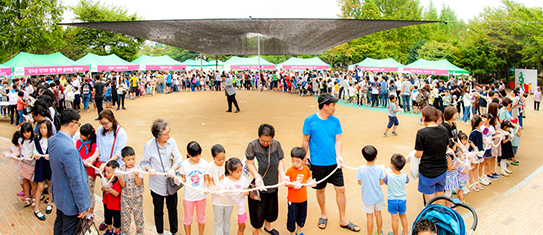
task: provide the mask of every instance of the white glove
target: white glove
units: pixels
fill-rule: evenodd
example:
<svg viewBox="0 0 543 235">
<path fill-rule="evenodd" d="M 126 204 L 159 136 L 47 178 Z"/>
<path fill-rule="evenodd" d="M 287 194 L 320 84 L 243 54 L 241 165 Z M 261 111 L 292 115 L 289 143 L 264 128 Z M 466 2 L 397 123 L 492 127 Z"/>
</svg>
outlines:
<svg viewBox="0 0 543 235">
<path fill-rule="evenodd" d="M 103 173 L 105 168 L 107 164 L 107 162 L 102 164 L 101 164 L 99 168 L 99 172 L 102 173 Z"/>
<path fill-rule="evenodd" d="M 284 175 L 282 177 L 282 183 L 286 183 L 290 182 L 290 178 L 288 176 Z"/>
<path fill-rule="evenodd" d="M 293 187 L 294 189 L 298 189 L 302 188 L 302 186 L 300 182 L 301 181 L 296 181 L 294 182 L 293 183 Z"/>
<path fill-rule="evenodd" d="M 148 170 L 149 175 L 151 176 L 155 176 L 156 175 L 156 171 L 152 168 Z"/>
<path fill-rule="evenodd" d="M 309 183 L 311 187 L 316 187 L 317 185 L 317 181 L 315 179 L 311 178 L 312 179 L 309 179 L 308 183 Z"/>
<path fill-rule="evenodd" d="M 175 170 L 176 169 L 171 168 L 170 169 L 167 173 L 167 177 L 171 178 L 175 178 L 176 175 Z"/>
<path fill-rule="evenodd" d="M 179 185 L 183 182 L 182 177 L 178 176 L 174 177 L 174 183 L 177 185 Z M 153 170 L 154 172 L 154 169 L 150 169 Z"/>
<path fill-rule="evenodd" d="M 344 168 L 346 166 L 342 157 L 339 156 L 336 158 L 337 164 L 340 168 Z"/>
<path fill-rule="evenodd" d="M 265 186 L 263 181 L 262 176 L 258 175 L 255 176 L 255 181 L 256 187 L 261 188 L 259 187 L 263 187 Z M 266 189 L 260 189 L 260 191 L 266 191 Z"/>
</svg>

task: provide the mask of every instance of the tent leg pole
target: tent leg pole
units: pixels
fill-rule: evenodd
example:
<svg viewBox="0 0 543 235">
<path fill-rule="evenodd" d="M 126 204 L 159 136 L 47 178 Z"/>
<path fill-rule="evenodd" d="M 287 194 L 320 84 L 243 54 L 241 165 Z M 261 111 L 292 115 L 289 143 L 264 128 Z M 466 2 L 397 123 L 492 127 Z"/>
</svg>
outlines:
<svg viewBox="0 0 543 235">
<path fill-rule="evenodd" d="M 260 61 L 260 36 L 258 36 L 258 64 L 259 76 L 259 80 L 261 80 L 260 77 L 261 76 L 262 76 Z M 258 90 L 259 88 L 259 102 L 261 102 L 261 89 L 259 86 Z M 259 81 L 256 83 L 259 84 L 257 83 L 261 81 Z"/>
</svg>

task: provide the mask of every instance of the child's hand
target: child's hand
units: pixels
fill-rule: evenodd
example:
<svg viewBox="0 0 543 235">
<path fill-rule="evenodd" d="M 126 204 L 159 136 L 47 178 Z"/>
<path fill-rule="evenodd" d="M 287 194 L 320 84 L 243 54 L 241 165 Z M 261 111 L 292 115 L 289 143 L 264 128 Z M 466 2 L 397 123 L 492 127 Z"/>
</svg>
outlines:
<svg viewBox="0 0 543 235">
<path fill-rule="evenodd" d="M 152 168 L 151 167 L 148 171 L 149 175 L 152 176 L 156 176 L 156 171 Z"/>
<path fill-rule="evenodd" d="M 295 189 L 299 189 L 303 187 L 302 186 L 300 182 L 301 181 L 296 181 L 291 184 L 293 184 L 293 188 Z"/>
</svg>

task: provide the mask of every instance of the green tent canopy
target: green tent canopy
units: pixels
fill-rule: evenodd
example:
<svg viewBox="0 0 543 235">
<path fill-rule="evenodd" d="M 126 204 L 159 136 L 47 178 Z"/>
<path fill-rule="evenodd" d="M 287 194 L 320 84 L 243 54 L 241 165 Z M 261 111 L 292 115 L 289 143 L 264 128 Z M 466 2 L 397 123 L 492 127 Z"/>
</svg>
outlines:
<svg viewBox="0 0 543 235">
<path fill-rule="evenodd" d="M 282 69 L 295 70 L 307 70 L 305 69 L 314 70 L 329 70 L 330 68 L 329 64 L 327 64 L 317 57 L 304 59 L 302 58 L 297 58 L 291 57 L 286 61 L 278 65 L 278 67 Z"/>
<path fill-rule="evenodd" d="M 398 62 L 392 58 L 384 59 L 373 59 L 368 57 L 362 61 L 356 64 L 352 65 L 349 66 L 349 69 L 354 69 L 358 67 L 362 70 L 368 71 L 381 72 L 398 72 L 399 68 L 404 67 L 404 65 Z"/>
<path fill-rule="evenodd" d="M 138 65 L 140 70 L 182 70 L 186 68 L 188 66 L 182 64 L 178 61 L 177 61 L 166 55 L 158 57 L 155 57 L 143 55 L 131 62 L 131 64 L 135 64 Z"/>
<path fill-rule="evenodd" d="M 10 60 L 3 64 L 3 65 L 14 69 L 14 75 L 40 75 L 55 74 L 78 73 L 83 73 L 89 71 L 90 69 L 89 65 L 80 64 L 66 57 L 59 52 L 51 54 L 41 55 L 27 53 L 22 52 Z"/>
<path fill-rule="evenodd" d="M 10 67 L 4 66 L 1 64 L 0 65 L 0 76 L 9 75 L 13 74 L 12 73 L 12 69 Z"/>
<path fill-rule="evenodd" d="M 224 63 L 225 69 L 230 70 L 244 70 L 249 69 L 254 70 L 259 69 L 258 64 L 259 66 L 259 57 L 241 58 L 242 57 L 233 56 L 228 60 Z M 267 61 L 262 58 L 260 58 L 260 65 L 261 65 L 260 69 L 270 70 L 271 69 L 275 69 L 276 65 L 271 63 Z"/>
<path fill-rule="evenodd" d="M 218 60 L 218 62 L 215 60 L 211 60 L 208 62 L 214 66 L 223 67 L 224 67 L 224 62 L 223 62 L 220 60 Z"/>
<path fill-rule="evenodd" d="M 200 67 L 210 67 L 215 66 L 215 64 L 211 64 L 208 62 L 204 60 L 200 61 L 201 60 L 196 60 L 188 59 L 181 63 L 188 66 L 189 67 L 197 68 Z"/>
<path fill-rule="evenodd" d="M 404 72 L 409 72 L 417 74 L 425 74 L 443 76 L 447 76 L 450 74 L 456 75 L 457 74 L 469 74 L 469 71 L 462 69 L 446 60 L 446 59 L 435 61 L 430 61 L 422 59 L 418 59 L 418 60 L 410 64 L 405 66 L 403 69 Z"/>
<path fill-rule="evenodd" d="M 111 71 L 129 71 L 138 70 L 138 66 L 130 63 L 126 61 L 114 54 L 109 55 L 105 56 L 101 56 L 91 53 L 89 53 L 75 62 L 79 62 L 78 63 L 90 65 L 92 72 Z"/>
</svg>

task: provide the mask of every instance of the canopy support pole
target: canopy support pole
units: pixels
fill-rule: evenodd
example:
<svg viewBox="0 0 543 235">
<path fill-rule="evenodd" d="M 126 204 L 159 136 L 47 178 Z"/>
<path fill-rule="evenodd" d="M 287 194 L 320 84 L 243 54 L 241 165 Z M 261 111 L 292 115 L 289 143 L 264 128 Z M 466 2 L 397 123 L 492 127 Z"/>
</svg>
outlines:
<svg viewBox="0 0 543 235">
<path fill-rule="evenodd" d="M 202 72 L 203 70 L 202 62 L 203 58 L 202 53 L 200 53 L 200 66 Z"/>
<path fill-rule="evenodd" d="M 261 68 L 260 57 L 261 56 L 260 53 L 260 35 L 258 35 L 258 63 L 259 79 L 258 77 L 259 81 L 258 80 L 257 84 L 260 83 L 261 79 L 260 76 L 262 76 Z M 261 92 L 262 88 L 259 86 L 256 87 L 259 89 L 259 102 L 261 102 Z"/>
</svg>

